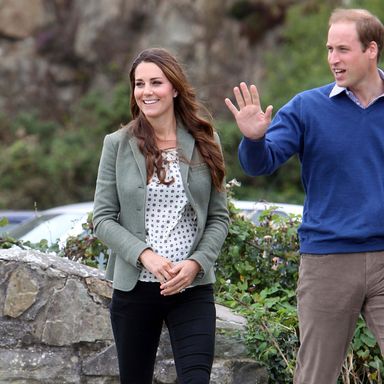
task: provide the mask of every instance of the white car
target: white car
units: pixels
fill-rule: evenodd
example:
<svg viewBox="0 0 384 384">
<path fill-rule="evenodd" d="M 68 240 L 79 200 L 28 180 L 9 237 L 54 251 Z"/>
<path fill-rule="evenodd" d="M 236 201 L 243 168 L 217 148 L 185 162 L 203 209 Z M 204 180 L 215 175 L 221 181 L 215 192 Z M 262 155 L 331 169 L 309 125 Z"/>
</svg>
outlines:
<svg viewBox="0 0 384 384">
<path fill-rule="evenodd" d="M 250 220 L 255 224 L 259 224 L 259 218 L 263 211 L 267 209 L 273 208 L 274 212 L 282 216 L 287 217 L 291 215 L 298 215 L 302 216 L 303 212 L 303 206 L 296 204 L 279 203 L 258 201 L 257 202 L 251 201 L 233 200 L 234 207 L 238 209 L 242 215 Z"/>
<path fill-rule="evenodd" d="M 82 224 L 86 223 L 88 215 L 93 209 L 93 202 L 86 202 L 74 204 L 64 205 L 49 209 L 40 212 L 36 212 L 35 217 L 27 220 L 13 229 L 8 231 L 8 236 L 24 241 L 28 241 L 32 243 L 38 243 L 43 239 L 47 240 L 49 246 L 57 242 L 65 242 L 65 239 L 73 233 L 80 234 L 82 228 Z"/>
<path fill-rule="evenodd" d="M 60 206 L 35 213 L 34 217 L 25 221 L 7 232 L 9 236 L 24 241 L 28 241 L 32 243 L 38 243 L 43 239 L 47 240 L 48 246 L 58 243 L 61 247 L 65 245 L 66 241 L 69 236 L 76 236 L 82 233 L 82 224 L 86 223 L 89 214 L 93 209 L 93 202 L 78 203 Z M 302 215 L 303 209 L 301 205 L 264 202 L 233 200 L 234 206 L 239 209 L 241 214 L 257 225 L 259 222 L 259 217 L 264 210 L 273 207 L 275 212 L 283 216 L 287 217 L 291 214 L 298 215 Z"/>
</svg>

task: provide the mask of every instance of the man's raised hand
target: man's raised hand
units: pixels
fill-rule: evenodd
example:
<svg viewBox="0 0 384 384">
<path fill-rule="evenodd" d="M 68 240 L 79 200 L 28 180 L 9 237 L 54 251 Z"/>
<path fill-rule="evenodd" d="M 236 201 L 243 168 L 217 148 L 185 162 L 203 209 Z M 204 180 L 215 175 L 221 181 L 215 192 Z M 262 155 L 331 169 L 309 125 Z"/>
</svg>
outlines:
<svg viewBox="0 0 384 384">
<path fill-rule="evenodd" d="M 272 118 L 272 112 L 273 108 L 271 105 L 266 108 L 265 112 L 262 111 L 259 95 L 255 85 L 251 85 L 249 89 L 245 82 L 241 82 L 239 87 L 234 87 L 234 93 L 238 108 L 235 106 L 229 98 L 225 98 L 225 103 L 234 116 L 237 124 L 240 130 L 245 137 L 255 140 L 260 139 L 264 136 Z"/>
</svg>

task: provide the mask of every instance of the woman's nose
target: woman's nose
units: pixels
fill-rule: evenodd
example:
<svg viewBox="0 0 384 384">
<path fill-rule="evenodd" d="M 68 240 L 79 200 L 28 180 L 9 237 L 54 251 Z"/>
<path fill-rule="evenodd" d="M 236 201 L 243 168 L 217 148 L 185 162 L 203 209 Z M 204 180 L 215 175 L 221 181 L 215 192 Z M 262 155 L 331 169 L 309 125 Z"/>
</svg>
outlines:
<svg viewBox="0 0 384 384">
<path fill-rule="evenodd" d="M 144 89 L 144 93 L 147 94 L 151 94 L 153 93 L 152 88 L 150 85 L 145 85 Z"/>
</svg>

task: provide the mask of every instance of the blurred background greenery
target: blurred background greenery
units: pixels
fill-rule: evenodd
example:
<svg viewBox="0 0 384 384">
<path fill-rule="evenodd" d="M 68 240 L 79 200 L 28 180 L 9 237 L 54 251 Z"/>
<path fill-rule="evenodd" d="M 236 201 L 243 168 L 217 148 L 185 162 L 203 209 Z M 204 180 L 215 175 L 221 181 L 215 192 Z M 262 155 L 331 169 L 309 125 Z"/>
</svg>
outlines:
<svg viewBox="0 0 384 384">
<path fill-rule="evenodd" d="M 100 151 L 104 135 L 117 129 L 129 120 L 129 89 L 126 72 L 127 66 L 118 66 L 115 61 L 109 62 L 107 54 L 101 66 L 113 79 L 113 86 L 106 92 L 93 87 L 84 90 L 73 103 L 69 103 L 66 109 L 52 111 L 49 105 L 46 109 L 32 106 L 10 110 L 0 105 L 0 208 L 29 209 L 42 209 L 67 203 L 92 200 Z M 283 8 L 277 6 L 278 2 L 270 2 L 244 0 L 227 2 L 225 12 L 216 13 L 217 17 L 230 18 L 240 29 L 242 39 L 246 41 L 248 50 L 253 50 L 260 66 L 258 73 L 253 77 L 246 71 L 236 74 L 236 78 L 250 82 L 257 82 L 263 105 L 273 104 L 275 112 L 297 92 L 333 81 L 327 65 L 325 48 L 328 16 L 336 5 L 367 8 L 384 21 L 384 8 L 381 0 L 307 1 L 281 1 Z M 237 148 L 241 137 L 223 101 L 225 96 L 232 96 L 232 88 L 236 83 L 226 85 L 224 90 L 227 94 L 219 94 L 219 102 L 213 103 L 202 82 L 197 81 L 196 92 L 211 110 L 222 141 L 227 167 L 227 179 L 237 178 L 243 186 L 236 190 L 236 197 L 241 199 L 299 203 L 303 203 L 303 194 L 300 177 L 300 166 L 297 159 L 293 158 L 273 175 L 255 178 L 247 177 L 242 171 L 237 159 Z M 182 52 L 187 72 L 191 72 L 192 84 L 196 70 L 188 61 L 188 52 Z M 240 57 L 226 57 L 227 63 L 239 61 L 238 66 L 246 66 L 251 63 L 242 63 Z M 76 61 L 80 73 L 87 73 L 87 62 Z M 70 56 L 52 58 L 52 62 L 70 61 Z M 144 29 L 137 21 L 129 25 L 130 29 Z M 214 70 L 215 55 L 209 58 L 210 70 Z M 214 40 L 220 34 L 213 34 L 204 38 Z M 0 61 L 0 77 L 7 73 L 2 70 Z M 272 35 L 272 45 L 267 43 Z M 0 48 L 5 40 L 0 39 Z"/>
</svg>

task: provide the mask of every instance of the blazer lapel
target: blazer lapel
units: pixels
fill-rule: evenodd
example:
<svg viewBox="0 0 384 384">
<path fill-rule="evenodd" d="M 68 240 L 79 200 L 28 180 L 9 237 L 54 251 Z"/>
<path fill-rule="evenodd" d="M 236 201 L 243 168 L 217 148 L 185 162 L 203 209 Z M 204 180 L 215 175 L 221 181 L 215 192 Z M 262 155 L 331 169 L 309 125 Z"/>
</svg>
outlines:
<svg viewBox="0 0 384 384">
<path fill-rule="evenodd" d="M 135 160 L 140 171 L 141 177 L 142 177 L 143 185 L 146 185 L 147 175 L 145 161 L 144 157 L 141 152 L 134 137 L 132 137 L 129 141 L 132 151 Z"/>
<path fill-rule="evenodd" d="M 179 162 L 182 179 L 186 182 L 188 174 L 189 166 L 191 161 L 195 143 L 193 136 L 183 127 L 178 127 L 177 132 L 177 141 L 179 150 L 181 150 L 181 154 L 186 160 L 186 162 L 182 161 Z M 144 157 L 140 151 L 138 147 L 136 139 L 133 136 L 129 141 L 132 151 L 134 157 L 140 172 L 144 185 L 146 185 L 146 179 L 147 177 L 145 161 Z"/>
<path fill-rule="evenodd" d="M 195 140 L 191 134 L 183 127 L 178 127 L 177 132 L 177 137 L 178 147 L 181 152 L 181 156 L 185 158 L 187 162 L 179 161 L 180 171 L 182 178 L 186 183 L 187 180 L 188 172 L 195 144 Z"/>
</svg>

